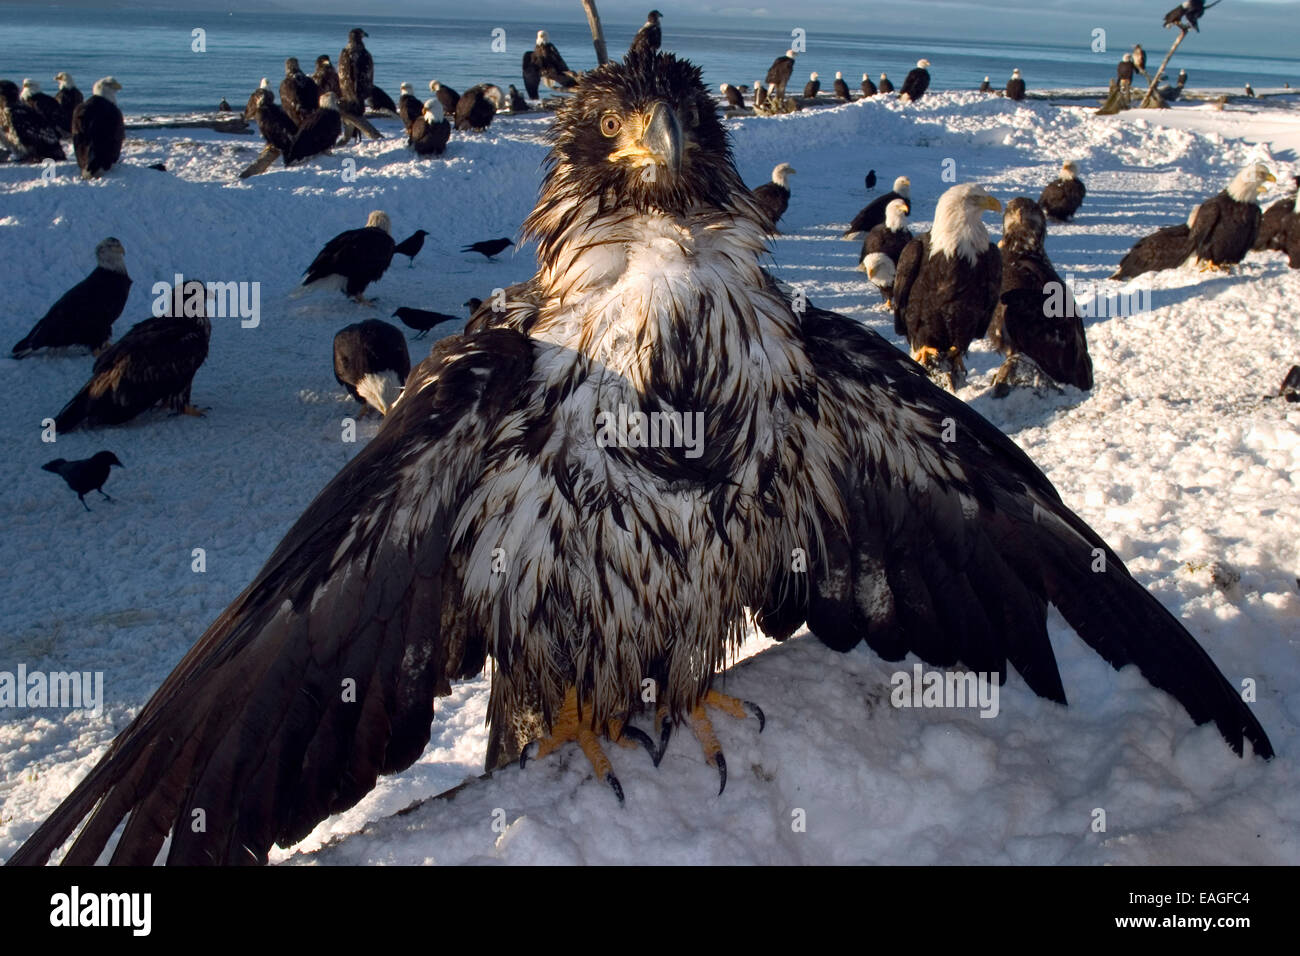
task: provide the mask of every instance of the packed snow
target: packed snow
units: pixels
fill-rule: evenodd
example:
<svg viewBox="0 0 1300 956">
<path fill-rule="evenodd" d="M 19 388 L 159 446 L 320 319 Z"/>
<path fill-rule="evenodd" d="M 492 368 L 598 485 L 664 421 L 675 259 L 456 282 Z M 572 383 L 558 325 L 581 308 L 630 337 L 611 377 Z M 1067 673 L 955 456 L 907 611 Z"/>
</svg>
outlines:
<svg viewBox="0 0 1300 956">
<path fill-rule="evenodd" d="M 1151 311 L 1085 320 L 1097 387 L 994 399 L 988 385 L 1000 358 L 979 342 L 961 397 L 1013 437 L 1137 576 L 1192 631 L 1233 684 L 1255 682 L 1257 712 L 1279 755 L 1273 762 L 1233 756 L 1213 726 L 1195 727 L 1180 706 L 1130 668 L 1115 673 L 1053 613 L 1050 626 L 1071 706 L 1043 702 L 1013 673 L 990 720 L 977 710 L 892 707 L 891 677 L 916 663 L 886 664 L 864 648 L 839 656 L 805 633 L 780 646 L 754 636 L 720 689 L 761 703 L 768 722 L 717 720 L 730 772 L 725 794 L 690 734 L 678 733 L 657 770 L 643 751 L 607 747 L 628 798 L 621 807 L 576 748 L 481 780 L 488 678 L 464 682 L 437 704 L 430 745 L 420 760 L 273 860 L 297 863 L 1300 863 L 1300 776 L 1295 763 L 1300 707 L 1299 407 L 1270 397 L 1300 353 L 1300 275 L 1276 253 L 1252 255 L 1228 277 L 1182 269 L 1147 277 Z M 175 276 L 261 283 L 259 324 L 214 319 L 210 356 L 193 383 L 202 419 L 151 412 L 126 425 L 42 442 L 41 427 L 84 382 L 92 360 L 79 352 L 0 361 L 10 411 L 0 423 L 6 448 L 0 670 L 104 672 L 104 708 L 0 710 L 0 858 L 8 857 L 95 762 L 204 629 L 247 584 L 304 506 L 378 428 L 363 418 L 355 444 L 342 441 L 342 420 L 358 409 L 332 378 L 331 336 L 345 324 L 411 306 L 463 314 L 462 303 L 532 274 L 531 245 L 489 261 L 456 250 L 473 240 L 513 236 L 534 201 L 545 155 L 546 116 L 499 116 L 484 136 L 455 135 L 445 157 L 414 159 L 395 120 L 377 123 L 387 138 L 241 182 L 234 178 L 261 148 L 256 137 L 162 128 L 130 133 L 121 165 L 100 183 L 80 182 L 75 164 L 0 167 L 0 256 L 6 264 L 3 351 L 93 265 L 94 244 L 111 234 L 123 240 L 134 287 L 114 337 L 150 315 L 153 284 Z M 1120 287 L 1104 280 L 1136 238 L 1184 218 L 1247 162 L 1266 162 L 1284 186 L 1300 162 L 1300 101 L 1286 97 L 1227 113 L 1200 106 L 1097 118 L 1090 107 L 934 92 L 910 107 L 889 96 L 780 117 L 729 120 L 741 173 L 756 186 L 782 161 L 798 169 L 771 268 L 818 305 L 851 315 L 900 344 L 875 290 L 855 268 L 859 245 L 837 239 L 855 212 L 902 173 L 913 181 L 913 229 L 923 229 L 939 195 L 954 182 L 981 181 L 1000 199 L 1037 195 L 1067 157 L 1079 162 L 1089 195 L 1075 223 L 1049 227 L 1048 250 L 1061 274 L 1075 276 L 1080 301 Z M 320 245 L 382 207 L 398 239 L 421 227 L 432 233 L 412 269 L 398 256 L 365 308 L 334 292 L 287 298 Z M 123 460 L 88 514 L 43 461 L 86 457 L 105 447 Z M 881 177 L 875 193 L 862 188 L 869 167 Z M 429 341 L 410 342 L 415 361 Z"/>
</svg>

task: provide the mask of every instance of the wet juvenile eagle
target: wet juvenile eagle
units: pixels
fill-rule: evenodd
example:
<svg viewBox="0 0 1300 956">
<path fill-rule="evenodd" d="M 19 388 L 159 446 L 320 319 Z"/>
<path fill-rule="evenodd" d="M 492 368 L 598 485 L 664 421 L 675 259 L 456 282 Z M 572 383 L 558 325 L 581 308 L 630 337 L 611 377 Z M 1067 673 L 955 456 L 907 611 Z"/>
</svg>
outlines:
<svg viewBox="0 0 1300 956">
<path fill-rule="evenodd" d="M 437 342 L 371 441 L 313 501 L 252 583 L 212 625 L 98 764 L 9 862 L 42 863 L 89 817 L 64 862 L 94 862 L 125 819 L 113 862 L 151 863 L 171 832 L 169 863 L 263 863 L 273 842 L 288 846 L 420 756 L 429 738 L 434 700 L 492 660 L 490 766 L 500 766 L 552 729 L 543 751 L 574 735 L 607 780 L 613 780 L 598 737 L 639 704 L 643 678 L 657 680 L 664 719 L 710 739 L 708 708 L 743 709 L 709 688 L 727 650 L 746 633 L 748 608 L 767 632 L 785 639 L 805 622 L 826 644 L 845 651 L 863 641 L 891 661 L 913 652 L 926 661 L 1005 674 L 1013 666 L 1036 692 L 1062 703 L 1066 696 L 1045 626 L 1049 602 L 1114 666 L 1133 663 L 1202 722 L 1214 720 L 1233 748 L 1273 753 L 1251 710 L 1178 621 L 1145 591 L 1014 443 L 960 401 L 934 387 L 905 355 L 854 320 L 810 306 L 797 312 L 789 294 L 766 272 L 766 221 L 738 175 L 716 105 L 691 64 L 664 53 L 593 69 L 557 113 L 547 175 L 525 231 L 540 250 L 536 276 L 506 290 L 503 311 L 480 310 L 466 332 Z M 619 406 L 667 414 L 702 413 L 703 444 L 649 448 L 608 438 L 600 420 Z M 790 570 L 793 548 L 807 549 L 810 571 Z M 188 824 L 198 807 L 206 810 L 203 833 Z M 955 441 L 941 441 L 945 418 L 955 422 Z M 707 759 L 722 769 L 716 741 Z M 347 677 L 357 697 L 338 692 Z"/>
</svg>

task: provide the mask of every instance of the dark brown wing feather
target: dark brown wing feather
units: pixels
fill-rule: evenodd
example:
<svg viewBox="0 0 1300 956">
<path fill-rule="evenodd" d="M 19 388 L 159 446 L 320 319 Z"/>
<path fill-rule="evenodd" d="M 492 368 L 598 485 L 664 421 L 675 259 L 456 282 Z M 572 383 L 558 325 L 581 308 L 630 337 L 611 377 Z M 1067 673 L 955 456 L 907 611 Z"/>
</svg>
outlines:
<svg viewBox="0 0 1300 956">
<path fill-rule="evenodd" d="M 400 771 L 417 759 L 428 740 L 435 696 L 448 694 L 451 680 L 477 673 L 485 661 L 485 646 L 477 630 L 458 618 L 457 581 L 448 564 L 448 540 L 464 495 L 482 471 L 482 451 L 530 372 L 533 350 L 525 337 L 502 329 L 442 341 L 414 373 L 412 392 L 396 405 L 373 441 L 318 494 L 252 583 L 204 634 L 89 775 L 8 862 L 42 864 L 89 814 L 90 819 L 63 862 L 94 863 L 123 818 L 128 822 L 112 856 L 113 863 L 150 864 L 170 830 L 169 864 L 264 863 L 272 843 L 291 846 L 327 816 L 351 806 L 373 787 L 377 775 Z M 193 832 L 195 810 L 204 810 L 207 832 Z"/>
</svg>

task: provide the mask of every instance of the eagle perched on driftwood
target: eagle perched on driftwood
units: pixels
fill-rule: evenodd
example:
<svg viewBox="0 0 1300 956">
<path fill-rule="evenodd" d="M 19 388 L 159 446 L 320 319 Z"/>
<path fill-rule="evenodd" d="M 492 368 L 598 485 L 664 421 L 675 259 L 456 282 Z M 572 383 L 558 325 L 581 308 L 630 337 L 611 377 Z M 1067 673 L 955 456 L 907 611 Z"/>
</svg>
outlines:
<svg viewBox="0 0 1300 956">
<path fill-rule="evenodd" d="M 539 244 L 539 270 L 531 280 L 505 290 L 505 308 L 477 312 L 464 334 L 445 337 L 416 369 L 373 440 L 319 494 L 252 583 L 206 632 L 98 765 L 9 862 L 41 863 L 90 816 L 64 861 L 93 862 L 125 818 L 113 862 L 151 863 L 170 832 L 169 863 L 262 863 L 273 842 L 288 846 L 419 756 L 429 739 L 433 700 L 492 660 L 490 767 L 505 764 L 541 737 L 541 753 L 574 738 L 612 786 L 601 744 L 639 704 L 643 678 L 657 681 L 662 720 L 710 739 L 708 707 L 744 714 L 738 702 L 710 691 L 715 671 L 754 613 L 767 633 L 785 639 L 805 622 L 829 646 L 846 650 L 863 641 L 892 661 L 912 651 L 928 662 L 1005 673 L 1010 665 L 1042 696 L 1066 699 L 1044 623 L 1049 601 L 1112 665 L 1135 664 L 1201 722 L 1214 720 L 1233 748 L 1273 753 L 1260 725 L 1202 648 L 1063 502 L 1019 447 L 960 401 L 932 385 L 908 357 L 852 319 L 798 303 L 764 269 L 766 220 L 738 175 L 716 105 L 692 64 L 661 53 L 592 70 L 557 114 L 547 176 L 524 232 Z M 666 424 L 653 443 L 611 433 L 610 417 L 621 409 Z M 195 807 L 206 810 L 205 833 L 188 825 Z M 808 571 L 791 568 L 795 552 L 806 554 Z M 722 770 L 715 738 L 705 751 Z"/>
</svg>

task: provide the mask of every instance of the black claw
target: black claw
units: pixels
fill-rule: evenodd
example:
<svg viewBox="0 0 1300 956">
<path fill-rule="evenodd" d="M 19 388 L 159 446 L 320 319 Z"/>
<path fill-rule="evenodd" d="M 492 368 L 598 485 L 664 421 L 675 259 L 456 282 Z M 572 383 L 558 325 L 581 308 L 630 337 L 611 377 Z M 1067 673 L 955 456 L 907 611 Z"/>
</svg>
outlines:
<svg viewBox="0 0 1300 956">
<path fill-rule="evenodd" d="M 760 725 L 759 732 L 762 733 L 765 728 L 765 716 L 763 710 L 755 702 L 747 701 L 742 701 L 742 705 L 752 716 L 756 717 Z"/>
<path fill-rule="evenodd" d="M 605 781 L 611 788 L 617 797 L 620 804 L 624 804 L 624 794 L 623 789 L 619 781 L 611 770 L 605 777 Z"/>
<path fill-rule="evenodd" d="M 657 753 L 654 759 L 654 766 L 657 768 L 664 756 L 672 733 L 673 725 L 671 719 L 665 719 L 660 729 L 660 738 Z"/>
<path fill-rule="evenodd" d="M 657 750 L 656 745 L 649 735 L 639 728 L 625 724 L 622 729 L 622 736 L 632 740 L 644 747 L 657 767 L 661 755 Z"/>
<path fill-rule="evenodd" d="M 718 793 L 719 797 L 725 789 L 727 778 L 727 771 L 725 759 L 723 753 L 719 751 L 714 758 L 720 777 L 720 787 Z"/>
<path fill-rule="evenodd" d="M 527 762 L 537 751 L 539 745 L 536 741 L 532 741 L 524 746 L 520 753 L 519 762 L 519 766 L 521 770 L 525 768 Z"/>
</svg>

